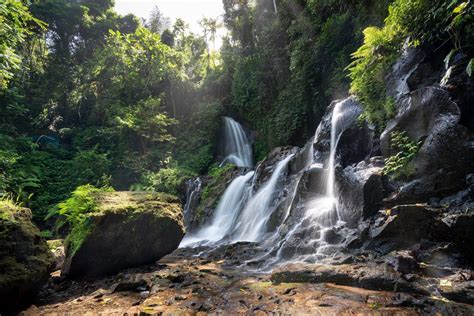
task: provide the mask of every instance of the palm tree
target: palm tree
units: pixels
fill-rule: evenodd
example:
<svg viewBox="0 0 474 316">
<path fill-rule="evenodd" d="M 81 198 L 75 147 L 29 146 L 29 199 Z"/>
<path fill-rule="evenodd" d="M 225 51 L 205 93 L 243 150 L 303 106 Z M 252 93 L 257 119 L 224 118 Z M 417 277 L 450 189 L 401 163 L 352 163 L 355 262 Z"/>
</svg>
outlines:
<svg viewBox="0 0 474 316">
<path fill-rule="evenodd" d="M 209 45 L 209 41 L 213 43 L 212 44 L 213 51 L 215 51 L 215 43 L 217 31 L 222 25 L 218 22 L 218 19 L 208 18 L 203 18 L 200 22 L 200 24 L 204 31 L 204 37 L 205 35 L 206 42 L 208 42 L 207 48 L 208 56 L 208 64 L 210 63 L 210 59 L 211 55 Z M 209 40 L 208 39 L 209 36 Z"/>
</svg>

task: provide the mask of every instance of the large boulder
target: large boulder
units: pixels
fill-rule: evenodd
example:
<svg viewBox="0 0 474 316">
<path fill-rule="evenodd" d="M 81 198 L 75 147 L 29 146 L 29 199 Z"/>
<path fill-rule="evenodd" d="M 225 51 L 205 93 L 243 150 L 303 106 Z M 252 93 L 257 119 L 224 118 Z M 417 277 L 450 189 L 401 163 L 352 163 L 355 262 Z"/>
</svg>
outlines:
<svg viewBox="0 0 474 316">
<path fill-rule="evenodd" d="M 400 249 L 406 249 L 424 240 L 440 240 L 446 230 L 446 225 L 437 219 L 438 211 L 429 208 L 425 205 L 417 204 L 412 205 L 399 205 L 387 211 L 385 219 L 378 225 L 374 225 L 371 230 L 371 238 L 369 242 L 369 247 L 373 248 L 382 253 L 387 253 L 393 250 Z"/>
<path fill-rule="evenodd" d="M 178 247 L 184 235 L 184 228 L 182 207 L 179 199 L 169 195 L 157 193 L 125 192 L 98 193 L 94 198 L 96 203 L 95 211 L 90 213 L 83 223 L 75 226 L 66 241 L 66 259 L 61 274 L 72 278 L 83 277 L 93 277 L 112 274 L 116 273 L 123 269 L 155 262 Z"/>
<path fill-rule="evenodd" d="M 454 192 L 463 188 L 465 175 L 474 169 L 474 148 L 469 133 L 466 128 L 458 124 L 460 119 L 460 111 L 458 106 L 450 100 L 449 94 L 441 88 L 431 86 L 417 90 L 402 97 L 398 103 L 398 113 L 396 117 L 387 123 L 387 127 L 381 136 L 381 147 L 383 155 L 388 157 L 396 153 L 391 146 L 391 134 L 396 131 L 404 131 L 412 140 L 421 144 L 418 152 L 412 161 L 410 166 L 413 171 L 409 182 L 400 189 L 397 196 L 393 199 L 392 204 L 409 203 L 424 201 L 434 196 L 440 196 Z"/>
<path fill-rule="evenodd" d="M 368 162 L 363 161 L 356 165 L 349 166 L 336 172 L 337 190 L 338 191 L 339 203 L 342 209 L 347 211 L 342 213 L 343 219 L 351 226 L 355 226 L 360 219 L 365 219 L 377 213 L 382 206 L 384 191 L 382 178 L 383 164 L 383 160 L 378 157 L 374 157 Z"/>
<path fill-rule="evenodd" d="M 36 294 L 47 279 L 54 266 L 55 261 L 45 241 L 41 238 L 39 229 L 32 222 L 32 212 L 28 209 L 15 206 L 7 202 L 0 201 L 0 313 L 8 314 L 19 308 Z"/>
</svg>

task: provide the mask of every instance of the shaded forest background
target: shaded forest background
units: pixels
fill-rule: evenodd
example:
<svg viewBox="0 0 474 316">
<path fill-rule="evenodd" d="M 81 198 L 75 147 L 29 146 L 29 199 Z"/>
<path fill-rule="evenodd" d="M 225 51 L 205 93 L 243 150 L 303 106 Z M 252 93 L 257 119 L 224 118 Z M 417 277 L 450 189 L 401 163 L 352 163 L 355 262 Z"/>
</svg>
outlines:
<svg viewBox="0 0 474 316">
<path fill-rule="evenodd" d="M 472 74 L 474 37 L 472 7 L 470 1 L 410 0 L 223 0 L 225 13 L 221 21 L 210 18 L 202 20 L 203 34 L 194 34 L 183 20 L 177 20 L 173 25 L 156 9 L 147 21 L 141 21 L 133 15 L 121 16 L 114 12 L 112 0 L 89 1 L 55 0 L 18 1 L 7 0 L 0 3 L 0 190 L 2 197 L 30 207 L 38 224 L 50 235 L 60 209 L 56 204 L 66 199 L 81 186 L 121 190 L 146 190 L 182 194 L 185 179 L 216 169 L 217 141 L 223 115 L 235 117 L 255 133 L 254 153 L 259 161 L 274 147 L 285 145 L 303 145 L 312 135 L 330 101 L 354 93 L 365 106 L 364 115 L 380 130 L 388 119 L 394 115 L 393 102 L 385 96 L 384 75 L 406 45 L 428 47 L 439 52 L 451 65 L 453 56 L 458 56 L 454 63 L 458 70 Z M 226 27 L 229 32 L 219 53 L 211 49 L 218 27 Z"/>
</svg>

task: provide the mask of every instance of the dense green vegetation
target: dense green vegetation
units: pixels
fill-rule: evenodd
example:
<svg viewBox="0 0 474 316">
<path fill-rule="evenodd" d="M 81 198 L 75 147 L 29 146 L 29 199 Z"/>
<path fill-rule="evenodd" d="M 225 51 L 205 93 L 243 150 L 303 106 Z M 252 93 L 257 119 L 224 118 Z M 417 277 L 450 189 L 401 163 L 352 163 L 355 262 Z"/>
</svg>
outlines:
<svg viewBox="0 0 474 316">
<path fill-rule="evenodd" d="M 39 223 L 55 204 L 67 198 L 78 186 L 89 184 L 99 187 L 110 185 L 118 189 L 141 188 L 161 190 L 177 194 L 177 188 L 185 177 L 206 171 L 213 159 L 214 145 L 213 131 L 218 127 L 219 104 L 212 95 L 203 91 L 213 88 L 212 74 L 215 70 L 203 36 L 191 33 L 186 23 L 180 20 L 164 30 L 159 19 L 164 19 L 157 10 L 145 26 L 134 16 L 119 16 L 113 10 L 113 1 L 91 1 L 45 0 L 29 2 L 16 0 L 9 0 L 1 5 L 2 41 L 0 107 L 0 192 L 13 200 L 22 202 L 33 209 L 35 218 Z M 192 126 L 192 135 L 188 129 L 181 126 Z"/>
<path fill-rule="evenodd" d="M 223 0 L 224 9 L 223 24 L 229 32 L 219 53 L 212 50 L 220 21 L 210 18 L 202 20 L 203 34 L 193 34 L 184 21 L 178 20 L 173 24 L 156 9 L 144 23 L 133 15 L 121 16 L 114 12 L 112 0 L 89 1 L 55 0 L 7 0 L 0 3 L 0 170 L 0 192 L 2 196 L 30 207 L 37 222 L 50 230 L 60 215 L 68 217 L 63 204 L 55 205 L 92 187 L 157 191 L 181 195 L 185 179 L 210 171 L 215 177 L 223 173 L 214 168 L 217 138 L 222 115 L 233 116 L 257 133 L 254 150 L 257 160 L 261 159 L 274 147 L 282 145 L 301 145 L 311 136 L 330 100 L 347 96 L 349 90 L 358 97 L 365 107 L 364 116 L 381 128 L 394 113 L 393 100 L 386 97 L 383 79 L 404 45 L 429 46 L 446 54 L 446 66 L 462 68 L 471 76 L 473 64 L 473 25 L 472 5 L 469 1 L 387 0 L 348 1 L 344 0 Z M 393 166 L 406 165 L 406 161 L 395 161 Z M 49 221 L 43 220 L 49 212 Z"/>
<path fill-rule="evenodd" d="M 346 97 L 349 85 L 349 81 L 344 70 L 351 60 L 351 55 L 362 42 L 362 30 L 369 25 L 381 25 L 390 1 L 347 1 L 341 0 L 319 1 L 314 0 L 302 1 L 285 0 L 277 2 L 277 14 L 272 0 L 258 1 L 254 5 L 253 1 L 224 1 L 225 12 L 224 21 L 231 34 L 231 39 L 222 50 L 222 56 L 231 87 L 228 99 L 225 104 L 229 111 L 250 123 L 251 127 L 261 133 L 256 145 L 257 158 L 262 158 L 268 150 L 276 146 L 287 145 L 302 145 L 313 133 L 331 99 Z"/>
</svg>

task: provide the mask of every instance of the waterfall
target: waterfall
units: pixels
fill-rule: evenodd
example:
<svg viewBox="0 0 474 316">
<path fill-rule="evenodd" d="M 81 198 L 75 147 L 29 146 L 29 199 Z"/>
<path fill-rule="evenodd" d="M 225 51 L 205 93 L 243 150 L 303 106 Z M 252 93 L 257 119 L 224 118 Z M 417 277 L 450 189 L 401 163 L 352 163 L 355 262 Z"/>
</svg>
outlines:
<svg viewBox="0 0 474 316">
<path fill-rule="evenodd" d="M 362 110 L 361 105 L 349 98 L 336 103 L 327 112 L 317 129 L 313 140 L 295 154 L 294 149 L 288 150 L 285 158 L 278 162 L 268 180 L 252 195 L 256 184 L 261 182 L 261 173 L 252 171 L 233 180 L 221 198 L 210 224 L 191 236 L 187 235 L 181 245 L 195 247 L 204 245 L 213 246 L 238 242 L 256 242 L 265 251 L 257 257 L 252 257 L 246 262 L 255 266 L 259 270 L 269 268 L 287 261 L 301 261 L 314 262 L 337 254 L 342 249 L 345 239 L 350 231 L 344 221 L 349 210 L 342 210 L 338 205 L 336 182 L 336 168 L 339 162 L 338 155 L 338 146 L 345 131 L 355 124 Z M 231 118 L 225 118 L 227 160 L 242 165 L 252 165 L 250 145 L 241 126 Z M 294 161 L 289 169 L 289 161 Z M 245 159 L 251 163 L 244 164 Z"/>
<path fill-rule="evenodd" d="M 185 223 L 187 224 L 189 219 L 188 219 L 190 214 L 190 210 L 197 205 L 201 188 L 202 183 L 200 178 L 196 176 L 196 178 L 188 180 L 186 183 L 186 202 L 184 206 L 184 212 Z"/>
<path fill-rule="evenodd" d="M 290 160 L 295 155 L 290 155 L 278 163 L 270 179 L 263 186 L 249 201 L 242 212 L 237 224 L 235 232 L 233 236 L 233 241 L 258 241 L 266 231 L 266 225 L 272 213 L 271 203 L 275 197 L 275 195 L 280 177 Z"/>
<path fill-rule="evenodd" d="M 328 166 L 329 170 L 327 185 L 327 196 L 333 198 L 334 198 L 335 182 L 335 169 L 337 146 L 339 142 L 340 138 L 345 130 L 354 122 L 361 113 L 360 107 L 354 106 L 351 99 L 347 99 L 336 103 L 333 110 L 331 120 L 331 134 L 330 153 Z"/>
<path fill-rule="evenodd" d="M 239 167 L 246 167 L 250 168 L 253 166 L 252 151 L 251 145 L 245 132 L 242 126 L 237 122 L 233 119 L 228 117 L 224 117 L 225 143 L 225 157 L 222 163 L 223 164 L 227 162 L 232 163 Z"/>
<path fill-rule="evenodd" d="M 215 212 L 212 220 L 209 226 L 203 228 L 195 234 L 186 236 L 183 240 L 180 246 L 183 247 L 193 244 L 200 243 L 200 245 L 214 243 L 219 241 L 226 237 L 235 226 L 235 222 L 239 213 L 247 199 L 250 192 L 249 181 L 254 177 L 254 171 L 250 171 L 244 175 L 237 177 L 229 186 L 225 191 L 219 202 L 218 206 Z"/>
<path fill-rule="evenodd" d="M 342 135 L 355 121 L 362 111 L 351 99 L 346 99 L 335 104 L 332 113 L 330 128 L 330 146 L 329 157 L 326 163 L 314 162 L 306 172 L 313 172 L 319 175 L 319 179 L 325 181 L 318 192 L 313 192 L 313 197 L 309 197 L 301 206 L 304 210 L 299 221 L 294 224 L 281 242 L 276 245 L 277 250 L 276 255 L 272 262 L 279 262 L 285 259 L 289 259 L 293 261 L 316 261 L 334 253 L 337 251 L 337 242 L 343 239 L 336 232 L 343 230 L 344 224 L 340 212 L 336 196 L 335 172 L 337 161 L 337 148 Z M 321 129 L 321 124 L 316 131 L 315 142 L 317 142 Z M 305 236 L 302 240 L 301 236 Z"/>
</svg>

